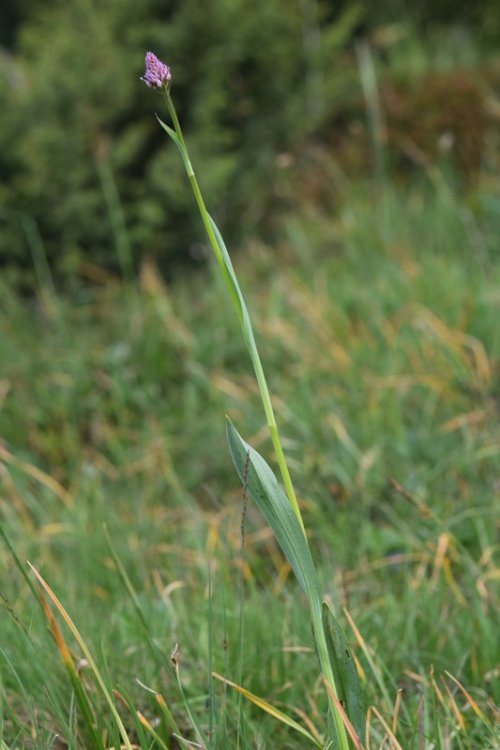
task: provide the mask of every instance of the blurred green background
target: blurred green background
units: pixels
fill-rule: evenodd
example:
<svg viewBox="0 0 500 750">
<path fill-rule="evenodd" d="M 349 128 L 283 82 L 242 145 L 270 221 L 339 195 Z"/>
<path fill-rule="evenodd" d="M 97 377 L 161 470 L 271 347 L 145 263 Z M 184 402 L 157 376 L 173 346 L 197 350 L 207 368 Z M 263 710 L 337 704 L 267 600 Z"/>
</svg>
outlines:
<svg viewBox="0 0 500 750">
<path fill-rule="evenodd" d="M 245 686 L 279 705 L 301 707 L 323 730 L 323 705 L 305 607 L 274 540 L 250 502 L 242 550 L 242 492 L 225 447 L 224 413 L 274 467 L 275 463 L 249 361 L 222 280 L 217 276 L 178 153 L 154 119 L 155 110 L 166 120 L 163 100 L 140 81 L 147 49 L 156 52 L 173 70 L 173 95 L 209 209 L 223 231 L 249 303 L 284 443 L 325 594 L 349 610 L 368 645 L 354 644 L 366 698 L 391 722 L 398 688 L 405 688 L 398 736 L 405 750 L 427 747 L 473 749 L 492 747 L 498 637 L 495 625 L 498 539 L 500 359 L 498 238 L 500 234 L 500 17 L 497 0 L 344 2 L 317 0 L 135 0 L 2 0 L 0 32 L 0 464 L 1 525 L 20 559 L 21 573 L 5 545 L 0 548 L 2 571 L 1 678 L 5 692 L 0 738 L 17 750 L 92 747 L 74 715 L 68 681 L 22 571 L 26 559 L 42 571 L 74 618 L 110 680 L 153 718 L 157 708 L 140 683 L 162 690 L 189 736 L 183 704 L 162 661 L 152 655 L 102 532 L 107 526 L 153 636 L 167 655 L 178 642 L 183 656 L 183 679 L 199 720 L 205 727 L 210 668 L 237 680 L 241 666 Z M 259 747 L 303 749 L 303 740 L 247 706 L 243 750 Z M 237 698 L 216 692 L 218 730 L 211 748 L 233 750 L 241 719 Z M 96 695 L 96 725 L 104 738 L 113 728 L 108 709 Z M 484 713 L 479 715 L 443 670 L 461 680 Z M 373 748 L 384 746 L 385 732 L 374 726 Z M 247 624 L 241 649 L 238 632 L 241 609 Z"/>
<path fill-rule="evenodd" d="M 500 14 L 495 0 L 481 0 L 474 3 L 439 0 L 434 3 L 394 0 L 378 3 L 314 0 L 214 0 L 201 4 L 195 0 L 170 1 L 94 0 L 3 0 L 1 12 L 0 91 L 2 117 L 0 123 L 0 262 L 4 278 L 23 290 L 31 289 L 37 268 L 48 262 L 57 282 L 67 286 L 99 275 L 97 268 L 134 275 L 146 256 L 154 258 L 170 274 L 180 262 L 199 262 L 206 254 L 189 192 L 183 188 L 182 165 L 154 119 L 155 108 L 161 115 L 165 105 L 140 83 L 144 54 L 149 48 L 171 65 L 174 74 L 173 95 L 211 208 L 229 240 L 239 241 L 249 233 L 272 241 L 279 237 L 281 214 L 306 201 L 331 213 L 343 198 L 343 176 L 367 175 L 393 167 L 399 180 L 418 178 L 436 160 L 447 162 L 464 187 L 497 167 L 500 112 L 500 63 L 496 51 L 500 38 Z M 491 208 L 491 183 L 474 209 L 488 211 L 497 227 L 500 211 Z"/>
</svg>

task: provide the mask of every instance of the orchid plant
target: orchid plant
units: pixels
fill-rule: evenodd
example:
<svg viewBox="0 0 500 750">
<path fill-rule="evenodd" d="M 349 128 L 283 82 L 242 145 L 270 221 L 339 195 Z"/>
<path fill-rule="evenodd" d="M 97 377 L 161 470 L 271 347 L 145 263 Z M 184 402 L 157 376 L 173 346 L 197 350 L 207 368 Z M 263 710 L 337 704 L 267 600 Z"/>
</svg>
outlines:
<svg viewBox="0 0 500 750">
<path fill-rule="evenodd" d="M 145 73 L 141 80 L 149 87 L 157 90 L 164 98 L 173 128 L 158 118 L 161 126 L 178 147 L 212 249 L 240 321 L 242 333 L 254 370 L 283 486 L 277 480 L 269 465 L 239 434 L 231 421 L 227 419 L 227 436 L 231 457 L 245 489 L 264 515 L 308 600 L 311 624 L 321 671 L 329 703 L 328 737 L 324 747 L 348 750 L 351 741 L 354 747 L 360 747 L 360 740 L 364 735 L 364 715 L 357 672 L 345 635 L 333 610 L 322 598 L 319 581 L 311 554 L 299 505 L 285 457 L 266 379 L 255 339 L 250 315 L 227 249 L 220 232 L 208 211 L 200 189 L 171 95 L 172 75 L 170 67 L 149 51 L 145 59 Z M 308 735 L 315 745 L 322 748 L 315 737 Z"/>
</svg>

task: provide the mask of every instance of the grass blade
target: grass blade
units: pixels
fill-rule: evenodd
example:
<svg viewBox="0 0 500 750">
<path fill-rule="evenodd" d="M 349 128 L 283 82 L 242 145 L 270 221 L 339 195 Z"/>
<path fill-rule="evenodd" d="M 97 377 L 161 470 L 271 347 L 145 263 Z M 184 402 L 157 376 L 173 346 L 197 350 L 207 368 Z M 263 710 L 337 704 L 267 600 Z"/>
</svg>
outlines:
<svg viewBox="0 0 500 750">
<path fill-rule="evenodd" d="M 94 660 L 90 651 L 75 625 L 56 595 L 41 575 L 32 564 L 28 562 L 30 568 L 38 581 L 66 623 L 79 645 L 95 677 L 101 691 L 110 709 L 123 741 L 124 750 L 133 750 L 127 733 L 111 695 Z"/>
<path fill-rule="evenodd" d="M 71 682 L 85 722 L 97 750 L 104 750 L 104 746 L 97 730 L 91 704 L 76 668 L 68 646 L 65 641 L 53 614 L 42 592 L 40 592 L 38 597 L 47 620 L 53 638 Z"/>
<path fill-rule="evenodd" d="M 234 689 L 246 698 L 264 711 L 304 736 L 313 744 L 318 748 L 324 747 L 314 736 L 297 722 L 269 703 L 267 701 L 215 672 L 212 673 L 214 677 Z"/>
</svg>

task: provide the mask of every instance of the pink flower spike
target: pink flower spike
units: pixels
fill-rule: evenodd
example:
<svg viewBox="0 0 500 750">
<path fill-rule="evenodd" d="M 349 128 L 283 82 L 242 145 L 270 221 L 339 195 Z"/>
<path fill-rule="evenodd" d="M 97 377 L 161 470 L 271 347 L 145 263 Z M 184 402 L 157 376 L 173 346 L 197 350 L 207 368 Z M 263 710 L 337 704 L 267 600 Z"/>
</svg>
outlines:
<svg viewBox="0 0 500 750">
<path fill-rule="evenodd" d="M 148 87 L 168 90 L 172 79 L 171 71 L 168 65 L 164 63 L 151 52 L 147 52 L 145 59 L 145 71 L 144 76 L 140 78 Z"/>
</svg>

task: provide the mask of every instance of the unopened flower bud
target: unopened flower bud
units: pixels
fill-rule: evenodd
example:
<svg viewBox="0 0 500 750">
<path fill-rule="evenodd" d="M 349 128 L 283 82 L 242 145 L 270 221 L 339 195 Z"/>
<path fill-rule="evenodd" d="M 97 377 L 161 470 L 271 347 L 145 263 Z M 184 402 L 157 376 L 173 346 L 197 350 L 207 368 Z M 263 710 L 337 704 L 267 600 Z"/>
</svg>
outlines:
<svg viewBox="0 0 500 750">
<path fill-rule="evenodd" d="M 171 83 L 172 77 L 170 68 L 151 52 L 147 52 L 145 59 L 145 71 L 144 76 L 140 78 L 148 87 L 168 90 Z"/>
</svg>

